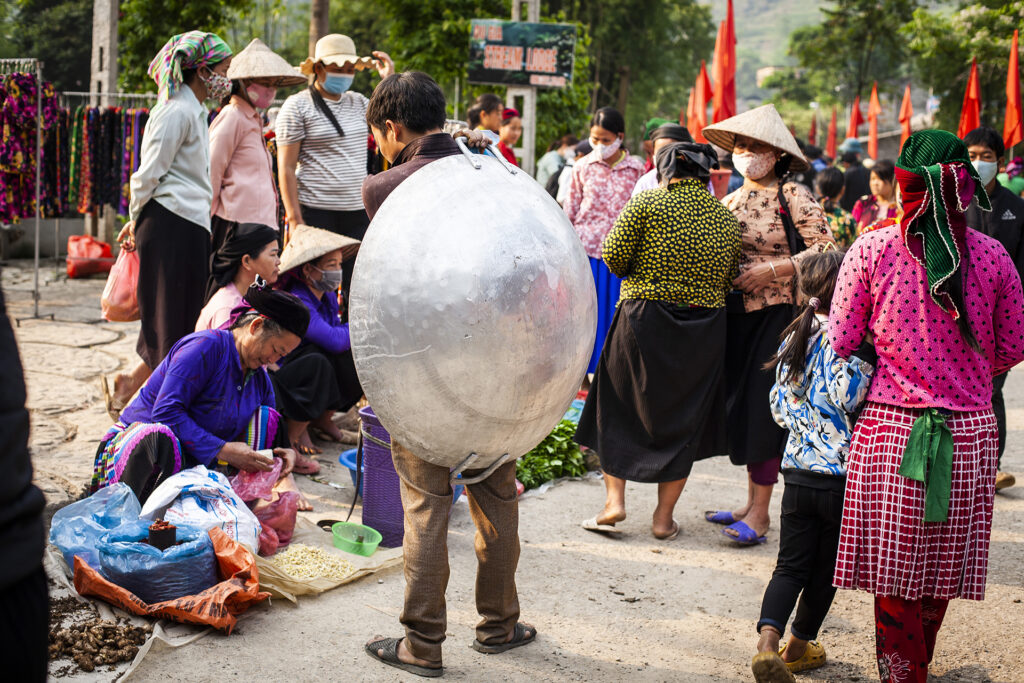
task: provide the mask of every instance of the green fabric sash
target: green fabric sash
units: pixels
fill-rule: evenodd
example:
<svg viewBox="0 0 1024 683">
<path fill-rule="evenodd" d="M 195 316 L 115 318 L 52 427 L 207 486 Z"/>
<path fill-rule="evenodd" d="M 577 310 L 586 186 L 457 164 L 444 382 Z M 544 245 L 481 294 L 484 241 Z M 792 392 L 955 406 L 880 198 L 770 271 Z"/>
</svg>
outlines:
<svg viewBox="0 0 1024 683">
<path fill-rule="evenodd" d="M 943 522 L 947 520 L 951 487 L 953 448 L 953 439 L 945 417 L 940 411 L 934 408 L 929 408 L 915 420 L 898 473 L 904 477 L 925 483 L 925 522 Z"/>
</svg>

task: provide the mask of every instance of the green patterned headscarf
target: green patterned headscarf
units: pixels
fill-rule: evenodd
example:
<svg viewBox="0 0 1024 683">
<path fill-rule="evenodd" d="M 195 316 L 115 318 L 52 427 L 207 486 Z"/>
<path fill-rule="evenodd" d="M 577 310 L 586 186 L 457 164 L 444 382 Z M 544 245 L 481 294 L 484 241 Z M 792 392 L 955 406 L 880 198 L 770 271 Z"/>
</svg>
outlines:
<svg viewBox="0 0 1024 683">
<path fill-rule="evenodd" d="M 158 85 L 159 101 L 164 102 L 179 89 L 183 81 L 183 70 L 193 69 L 216 64 L 233 55 L 232 51 L 225 41 L 215 34 L 199 31 L 191 31 L 172 37 L 161 49 L 151 62 L 148 69 L 148 73 Z"/>
<path fill-rule="evenodd" d="M 905 244 L 912 255 L 926 270 L 929 291 L 934 301 L 944 310 L 952 315 L 968 340 L 974 339 L 961 319 L 962 296 L 952 297 L 949 290 L 949 280 L 961 269 L 967 228 L 964 213 L 975 196 L 982 210 L 991 211 L 989 198 L 962 140 L 950 132 L 939 130 L 923 130 L 910 136 L 903 147 L 896 166 L 896 179 L 899 185 L 904 215 L 901 224 Z"/>
</svg>

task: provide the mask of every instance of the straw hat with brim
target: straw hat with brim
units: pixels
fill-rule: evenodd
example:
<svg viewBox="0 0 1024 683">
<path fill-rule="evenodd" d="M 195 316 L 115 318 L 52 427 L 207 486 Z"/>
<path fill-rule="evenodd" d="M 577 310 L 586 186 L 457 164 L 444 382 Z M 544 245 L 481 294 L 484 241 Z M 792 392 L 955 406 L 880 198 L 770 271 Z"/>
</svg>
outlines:
<svg viewBox="0 0 1024 683">
<path fill-rule="evenodd" d="M 298 225 L 291 231 L 289 240 L 281 255 L 280 272 L 284 273 L 298 267 L 315 260 L 326 254 L 341 248 L 343 262 L 355 256 L 360 246 L 360 241 L 322 229 L 306 225 Z"/>
<path fill-rule="evenodd" d="M 258 79 L 270 81 L 274 87 L 283 87 L 301 84 L 306 82 L 306 78 L 293 67 L 283 58 L 274 52 L 259 39 L 255 39 L 243 50 L 235 55 L 226 75 L 232 80 L 241 79 Z"/>
<path fill-rule="evenodd" d="M 349 63 L 354 64 L 356 70 L 371 69 L 374 61 L 372 57 L 360 57 L 356 52 L 354 42 L 347 36 L 340 34 L 329 34 L 318 40 L 315 47 L 314 56 L 306 59 L 299 68 L 303 74 L 310 75 L 314 74 L 314 67 L 317 62 L 341 67 Z"/>
<path fill-rule="evenodd" d="M 704 137 L 711 143 L 731 152 L 735 145 L 736 136 L 741 135 L 771 146 L 794 157 L 789 168 L 793 171 L 801 171 L 809 168 L 809 164 L 801 152 L 793 136 L 772 104 L 767 104 L 706 127 L 702 131 Z"/>
</svg>

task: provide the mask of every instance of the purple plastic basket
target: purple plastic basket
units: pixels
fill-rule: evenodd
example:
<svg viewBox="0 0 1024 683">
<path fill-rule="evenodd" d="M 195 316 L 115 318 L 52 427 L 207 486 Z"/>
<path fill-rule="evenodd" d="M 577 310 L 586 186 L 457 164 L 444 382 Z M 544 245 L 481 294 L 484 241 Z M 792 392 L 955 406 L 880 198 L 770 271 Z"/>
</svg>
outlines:
<svg viewBox="0 0 1024 683">
<path fill-rule="evenodd" d="M 363 498 L 362 523 L 380 532 L 383 538 L 380 544 L 385 547 L 397 547 L 402 545 L 404 534 L 404 513 L 400 490 L 400 480 L 394 467 L 390 447 L 390 435 L 377 419 L 371 407 L 367 406 L 359 410 L 363 430 L 370 436 L 386 444 L 382 446 L 370 439 L 364 437 L 363 442 L 364 479 L 362 488 Z"/>
</svg>

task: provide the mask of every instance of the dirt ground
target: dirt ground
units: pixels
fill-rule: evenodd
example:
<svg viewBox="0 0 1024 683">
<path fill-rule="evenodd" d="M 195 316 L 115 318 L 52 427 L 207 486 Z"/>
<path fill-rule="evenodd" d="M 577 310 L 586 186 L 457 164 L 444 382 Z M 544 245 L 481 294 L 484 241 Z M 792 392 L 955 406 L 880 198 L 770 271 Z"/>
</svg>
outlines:
<svg viewBox="0 0 1024 683">
<path fill-rule="evenodd" d="M 749 681 L 761 595 L 773 569 L 778 546 L 777 529 L 769 532 L 767 545 L 748 548 L 733 547 L 700 512 L 739 504 L 746 494 L 745 473 L 722 457 L 698 463 L 676 510 L 682 533 L 672 542 L 655 541 L 648 530 L 655 500 L 654 486 L 628 485 L 629 517 L 619 540 L 582 531 L 578 523 L 600 509 L 604 487 L 595 479 L 561 482 L 543 494 L 524 497 L 520 507 L 522 551 L 517 580 L 524 619 L 539 628 L 538 643 L 500 655 L 484 656 L 470 649 L 475 621 L 473 527 L 464 501 L 453 509 L 449 538 L 448 639 L 444 647 L 446 678 L 470 681 Z M 398 618 L 404 595 L 403 573 L 396 568 L 294 605 L 280 600 L 251 609 L 232 636 L 211 635 L 179 650 L 154 648 L 132 678 L 139 681 L 318 680 L 388 681 L 419 680 L 369 660 L 361 645 L 373 634 L 400 635 Z M 49 514 L 79 494 L 90 474 L 95 445 L 110 422 L 103 411 L 97 377 L 133 363 L 136 325 L 101 323 L 98 300 L 104 280 L 54 281 L 52 265 L 45 267 L 40 309 L 55 313 L 56 321 L 23 321 L 16 331 L 26 372 L 33 423 L 32 446 L 37 482 L 47 494 Z M 939 636 L 932 681 L 1024 682 L 1024 486 L 996 497 L 987 599 L 983 603 L 954 602 Z M 875 681 L 872 602 L 867 594 L 840 591 L 820 636 L 830 659 L 826 666 L 797 678 L 815 681 Z M 324 470 L 319 482 L 301 477 L 300 486 L 317 508 L 310 518 L 337 517 L 352 499 L 348 472 L 335 463 L 336 445 L 323 456 Z M 1007 385 L 1010 433 L 1004 468 L 1024 475 L 1024 370 L 1012 373 Z M 31 314 L 31 271 L 21 262 L 4 269 L 2 283 L 12 319 Z M 778 520 L 781 486 L 773 496 L 773 518 Z M 90 675 L 87 680 L 112 680 L 116 673 Z"/>
</svg>

